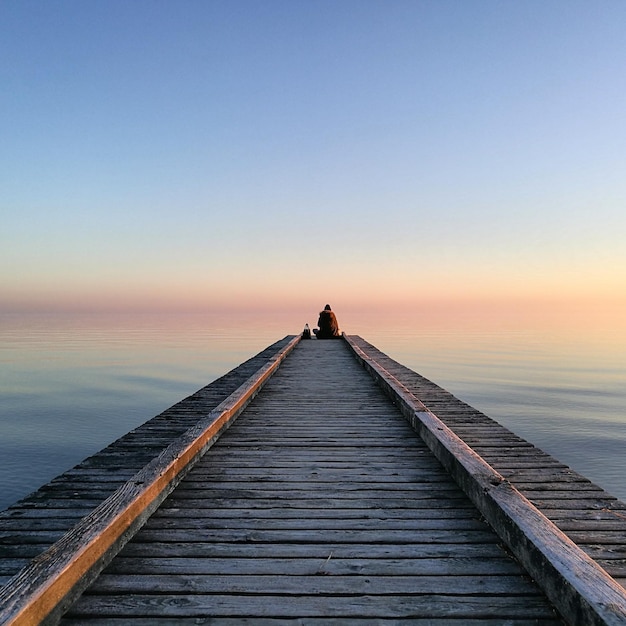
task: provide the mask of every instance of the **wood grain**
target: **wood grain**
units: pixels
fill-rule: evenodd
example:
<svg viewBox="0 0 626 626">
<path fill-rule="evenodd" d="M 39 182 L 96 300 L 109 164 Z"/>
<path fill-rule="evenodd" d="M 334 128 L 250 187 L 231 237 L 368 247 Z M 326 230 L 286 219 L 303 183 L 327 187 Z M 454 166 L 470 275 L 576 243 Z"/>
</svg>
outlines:
<svg viewBox="0 0 626 626">
<path fill-rule="evenodd" d="M 88 623 L 100 619 L 122 619 L 131 626 L 150 616 L 156 620 L 198 617 L 216 624 L 250 620 L 302 621 L 317 620 L 368 623 L 389 620 L 456 620 L 463 624 L 478 620 L 537 620 L 541 623 L 559 623 L 547 599 L 506 550 L 467 498 L 408 425 L 399 412 L 358 365 L 342 342 L 313 341 L 301 343 L 231 428 L 200 461 L 64 618 L 64 623 Z"/>
</svg>

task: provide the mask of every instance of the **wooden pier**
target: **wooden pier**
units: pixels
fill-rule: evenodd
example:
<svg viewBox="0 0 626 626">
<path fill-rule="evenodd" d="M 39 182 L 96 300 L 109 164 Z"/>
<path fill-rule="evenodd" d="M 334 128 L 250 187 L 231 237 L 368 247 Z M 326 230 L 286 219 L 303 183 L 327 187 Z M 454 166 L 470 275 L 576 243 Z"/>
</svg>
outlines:
<svg viewBox="0 0 626 626">
<path fill-rule="evenodd" d="M 336 341 L 303 340 L 290 335 L 127 435 L 0 514 L 0 624 L 130 625 L 177 624 L 355 624 L 558 625 L 626 624 L 626 505 L 454 396 L 352 335 Z"/>
</svg>

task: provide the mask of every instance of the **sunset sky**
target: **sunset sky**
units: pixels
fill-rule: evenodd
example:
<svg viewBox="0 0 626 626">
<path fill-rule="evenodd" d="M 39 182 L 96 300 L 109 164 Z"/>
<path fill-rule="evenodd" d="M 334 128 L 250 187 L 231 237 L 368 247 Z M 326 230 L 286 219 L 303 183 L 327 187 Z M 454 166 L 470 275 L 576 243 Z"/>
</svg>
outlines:
<svg viewBox="0 0 626 626">
<path fill-rule="evenodd" d="M 624 303 L 626 281 L 626 1 L 300 0 L 232 1 L 21 0 L 0 3 L 0 311 L 253 308 L 320 306 L 329 301 L 337 308 L 381 305 L 408 306 L 468 300 L 506 302 L 563 300 Z"/>
</svg>

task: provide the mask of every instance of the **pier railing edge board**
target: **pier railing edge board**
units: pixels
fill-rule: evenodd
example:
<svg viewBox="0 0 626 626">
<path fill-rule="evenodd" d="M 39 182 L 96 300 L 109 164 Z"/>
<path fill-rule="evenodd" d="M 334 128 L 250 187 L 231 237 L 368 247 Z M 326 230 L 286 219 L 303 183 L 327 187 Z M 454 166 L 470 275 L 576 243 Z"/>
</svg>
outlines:
<svg viewBox="0 0 626 626">
<path fill-rule="evenodd" d="M 431 450 L 470 498 L 507 546 L 541 587 L 568 623 L 581 626 L 626 624 L 626 591 L 579 547 L 560 530 L 522 494 L 464 442 L 399 381 L 374 359 L 357 345 L 361 337 L 344 335 L 344 339 L 356 358 L 394 402 Z"/>
<path fill-rule="evenodd" d="M 15 626 L 23 624 L 54 624 L 71 603 L 82 593 L 138 530 L 188 472 L 251 401 L 301 339 L 301 335 L 295 335 L 247 380 L 203 418 L 177 438 L 166 448 L 48 549 L 34 559 L 0 589 L 0 624 Z"/>
</svg>

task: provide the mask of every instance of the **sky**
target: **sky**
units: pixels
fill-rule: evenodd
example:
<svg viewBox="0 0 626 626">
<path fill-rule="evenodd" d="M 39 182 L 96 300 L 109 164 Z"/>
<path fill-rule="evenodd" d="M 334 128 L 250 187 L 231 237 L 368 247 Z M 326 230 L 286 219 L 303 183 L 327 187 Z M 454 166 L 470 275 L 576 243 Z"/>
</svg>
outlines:
<svg viewBox="0 0 626 626">
<path fill-rule="evenodd" d="M 318 308 L 331 301 L 335 309 L 443 307 L 469 301 L 510 307 L 578 302 L 622 312 L 626 298 L 626 5 L 625 1 L 510 0 L 263 0 L 133 0 L 5 0 L 0 6 L 0 311 L 163 310 Z"/>
</svg>

